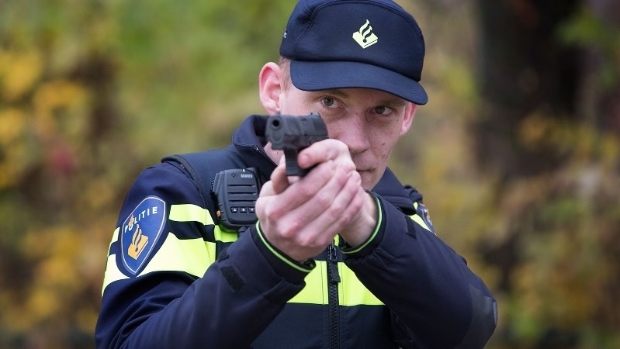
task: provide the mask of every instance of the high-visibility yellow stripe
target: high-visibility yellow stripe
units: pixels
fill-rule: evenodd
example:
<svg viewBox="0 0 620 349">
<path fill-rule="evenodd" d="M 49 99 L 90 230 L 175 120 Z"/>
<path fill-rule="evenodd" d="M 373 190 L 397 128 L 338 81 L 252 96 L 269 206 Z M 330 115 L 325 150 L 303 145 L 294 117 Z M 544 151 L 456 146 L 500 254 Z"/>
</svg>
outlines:
<svg viewBox="0 0 620 349">
<path fill-rule="evenodd" d="M 180 222 L 198 222 L 207 225 L 215 225 L 209 210 L 193 204 L 182 204 L 178 205 L 172 205 L 170 211 L 169 220 Z M 223 232 L 218 226 L 214 226 L 214 237 L 216 241 L 231 242 L 237 240 L 237 234 L 235 233 Z M 209 266 L 212 263 L 216 255 L 216 246 L 214 243 L 206 242 L 207 255 L 210 256 Z M 203 272 L 197 276 L 201 276 L 205 273 Z M 159 250 L 156 254 L 160 254 Z"/>
<path fill-rule="evenodd" d="M 113 243 L 117 241 L 118 241 L 118 237 L 120 229 L 118 226 L 114 231 L 110 242 L 109 247 L 110 248 Z"/>
<path fill-rule="evenodd" d="M 215 224 L 208 210 L 196 205 L 188 204 L 184 204 L 180 205 L 172 205 L 170 211 L 169 220 L 180 222 L 198 222 L 207 225 L 215 225 Z M 232 232 L 221 229 L 219 226 L 214 226 L 214 237 L 216 241 L 227 242 L 233 242 L 237 240 L 238 236 L 237 232 Z"/>
<path fill-rule="evenodd" d="M 306 286 L 295 296 L 289 300 L 289 303 L 320 304 L 326 304 L 328 300 L 326 266 L 326 261 L 316 261 L 316 266 L 305 278 Z"/>
<path fill-rule="evenodd" d="M 205 225 L 213 225 L 214 222 L 208 210 L 199 206 L 191 204 L 183 204 L 179 205 L 172 205 L 170 209 L 169 220 L 180 222 L 188 222 L 193 221 L 201 223 Z"/>
<path fill-rule="evenodd" d="M 202 238 L 182 240 L 177 238 L 173 233 L 168 233 L 166 239 L 161 247 L 138 276 L 141 276 L 152 272 L 161 271 L 177 271 L 184 272 L 201 278 L 214 259 L 207 248 L 206 243 Z"/>
<path fill-rule="evenodd" d="M 238 233 L 224 230 L 215 224 L 208 210 L 196 205 L 188 204 L 183 204 L 181 205 L 175 205 L 171 206 L 171 212 L 170 210 L 169 220 L 180 222 L 198 222 L 207 225 L 214 225 L 214 237 L 215 241 L 225 242 L 235 242 L 238 238 Z M 215 257 L 216 253 L 216 248 L 214 243 L 207 243 L 208 254 Z"/>
<path fill-rule="evenodd" d="M 338 271 L 342 281 L 338 283 L 339 299 L 339 304 L 343 306 L 370 305 L 383 305 L 383 303 L 372 294 L 357 278 L 353 271 L 348 268 L 344 263 L 338 263 Z M 316 267 L 305 277 L 306 287 L 288 302 L 291 303 L 314 304 L 328 304 L 328 290 L 329 284 L 327 274 L 327 261 L 316 261 Z"/>
<path fill-rule="evenodd" d="M 227 242 L 233 242 L 237 240 L 238 238 L 238 233 L 236 232 L 232 232 L 221 229 L 219 225 L 214 227 L 214 237 L 216 241 Z"/>
<path fill-rule="evenodd" d="M 339 288 L 339 301 L 340 305 L 346 306 L 369 305 L 381 305 L 385 304 L 382 302 L 364 286 L 351 269 L 343 263 L 338 263 L 338 267 L 342 282 L 338 284 Z"/>
<path fill-rule="evenodd" d="M 416 214 L 414 215 L 409 216 L 412 220 L 421 226 L 425 229 L 432 233 L 434 232 L 428 227 L 424 221 L 419 215 Z"/>
<path fill-rule="evenodd" d="M 106 287 L 110 284 L 116 281 L 124 279 L 128 279 L 128 277 L 121 272 L 118 268 L 116 262 L 116 254 L 110 254 L 107 259 L 107 263 L 102 287 L 101 291 L 102 295 Z"/>
<path fill-rule="evenodd" d="M 109 254 L 107 258 L 106 267 L 104 275 L 104 278 L 101 291 L 102 295 L 106 286 L 113 282 L 121 279 L 128 278 L 128 277 L 121 273 L 116 264 L 116 254 Z M 118 241 L 118 237 L 120 229 L 118 226 L 114 231 L 109 245 L 108 254 L 112 245 L 112 244 Z"/>
</svg>

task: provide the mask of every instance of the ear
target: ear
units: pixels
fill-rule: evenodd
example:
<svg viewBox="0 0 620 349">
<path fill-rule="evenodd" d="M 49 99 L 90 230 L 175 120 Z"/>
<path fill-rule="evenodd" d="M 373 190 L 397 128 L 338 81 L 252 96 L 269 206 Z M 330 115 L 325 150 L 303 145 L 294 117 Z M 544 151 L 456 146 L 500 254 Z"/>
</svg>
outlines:
<svg viewBox="0 0 620 349">
<path fill-rule="evenodd" d="M 282 83 L 281 79 L 282 75 L 282 70 L 276 63 L 270 62 L 264 65 L 259 74 L 259 93 L 261 102 L 264 108 L 270 116 L 280 111 L 280 104 L 279 102 L 282 91 Z"/>
<path fill-rule="evenodd" d="M 403 117 L 403 121 L 401 129 L 400 136 L 406 134 L 411 127 L 413 119 L 414 119 L 415 113 L 417 109 L 417 105 L 413 103 L 409 102 L 405 109 L 405 112 Z"/>
</svg>

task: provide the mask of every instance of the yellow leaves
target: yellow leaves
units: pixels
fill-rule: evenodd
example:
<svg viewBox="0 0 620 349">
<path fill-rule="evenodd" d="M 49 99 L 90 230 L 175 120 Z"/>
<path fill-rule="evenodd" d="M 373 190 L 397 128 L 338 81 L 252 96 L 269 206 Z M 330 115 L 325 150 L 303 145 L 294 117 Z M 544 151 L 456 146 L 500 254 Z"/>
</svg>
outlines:
<svg viewBox="0 0 620 349">
<path fill-rule="evenodd" d="M 32 125 L 43 138 L 47 138 L 62 131 L 57 125 L 58 121 L 53 119 L 57 110 L 66 110 L 75 111 L 79 114 L 84 111 L 88 101 L 89 94 L 86 88 L 79 83 L 62 78 L 58 78 L 47 81 L 40 81 L 44 67 L 42 54 L 34 49 L 26 52 L 0 51 L 0 101 L 10 105 L 32 91 L 33 98 L 22 109 L 12 108 L 6 111 L 0 111 L 0 147 L 15 138 L 18 133 L 23 130 L 26 121 L 30 115 L 34 115 L 35 119 Z M 80 124 L 79 120 L 74 120 L 75 124 Z M 71 122 L 64 126 L 71 126 Z"/>
<path fill-rule="evenodd" d="M 525 118 L 518 127 L 517 134 L 519 145 L 531 151 L 550 150 L 557 154 L 572 154 L 574 162 L 581 163 L 593 161 L 600 162 L 611 168 L 617 166 L 620 152 L 620 145 L 616 136 L 612 134 L 597 130 L 594 126 L 587 123 L 567 122 L 556 116 L 552 116 L 539 112 L 535 112 Z"/>
<path fill-rule="evenodd" d="M 43 63 L 42 54 L 36 50 L 31 50 L 26 52 L 12 52 L 0 51 L 0 91 L 7 101 L 13 101 L 19 98 L 29 91 L 40 77 L 43 70 Z"/>
<path fill-rule="evenodd" d="M 19 322 L 10 324 L 18 329 L 31 327 L 43 321 L 61 318 L 64 313 L 74 311 L 66 308 L 71 298 L 85 286 L 81 276 L 80 259 L 88 239 L 73 227 L 61 227 L 39 231 L 32 231 L 27 234 L 22 242 L 22 252 L 29 260 L 38 261 L 34 270 L 29 289 L 25 290 L 25 301 L 20 312 L 29 315 L 20 318 Z"/>
<path fill-rule="evenodd" d="M 620 161 L 620 140 L 616 137 L 610 134 L 606 134 L 601 137 L 600 144 L 600 162 L 607 168 L 612 170 L 617 167 Z"/>
<path fill-rule="evenodd" d="M 85 89 L 77 83 L 62 79 L 58 79 L 43 83 L 38 90 L 34 98 L 34 107 L 37 114 L 49 114 L 54 108 L 63 107 L 69 107 L 76 104 L 81 104 L 84 100 L 86 96 Z"/>
<path fill-rule="evenodd" d="M 36 288 L 30 296 L 29 296 L 26 308 L 30 315 L 28 319 L 32 322 L 33 325 L 44 319 L 51 319 L 58 310 L 60 306 L 57 293 L 54 290 L 42 288 Z"/>
<path fill-rule="evenodd" d="M 84 159 L 89 159 L 90 126 L 93 121 L 93 89 L 91 83 L 98 77 L 80 76 L 76 79 L 67 71 L 75 71 L 75 61 L 62 72 L 50 70 L 50 59 L 35 48 L 27 51 L 0 51 L 0 191 L 9 193 L 5 199 L 15 201 L 15 208 L 31 219 L 22 222 L 18 234 L 9 229 L 8 236 L 16 235 L 11 248 L 16 250 L 29 281 L 22 287 L 15 286 L 0 293 L 0 327 L 10 333 L 28 332 L 49 322 L 57 326 L 79 326 L 85 332 L 91 332 L 97 315 L 95 302 L 89 302 L 84 295 L 93 290 L 98 294 L 105 265 L 105 253 L 109 240 L 109 227 L 114 225 L 114 219 L 102 218 L 110 215 L 104 209 L 115 196 L 115 191 L 106 191 L 111 185 L 86 173 L 77 173 L 76 169 Z M 88 194 L 82 197 L 81 184 L 86 182 Z M 88 169 L 93 170 L 93 160 Z M 98 223 L 91 221 L 94 216 Z"/>
<path fill-rule="evenodd" d="M 582 127 L 578 125 L 564 121 L 556 116 L 547 115 L 541 112 L 535 112 L 524 118 L 517 131 L 517 135 L 520 142 L 519 145 L 529 150 L 534 151 L 552 149 L 558 153 L 563 153 L 567 151 L 572 150 L 579 146 L 578 142 L 591 142 L 590 138 L 579 137 L 586 136 L 591 137 L 592 133 L 584 134 L 579 133 Z"/>
<path fill-rule="evenodd" d="M 14 295 L 7 292 L 0 292 L 0 308 L 2 309 L 2 313 L 0 313 L 0 324 L 2 328 L 6 330 L 9 329 L 20 331 L 27 330 L 30 325 L 29 316 L 21 307 L 15 306 L 19 303 Z"/>
<path fill-rule="evenodd" d="M 27 168 L 41 156 L 58 144 L 65 144 L 69 146 L 83 142 L 87 136 L 87 129 L 90 104 L 89 91 L 80 83 L 61 78 L 34 84 L 40 74 L 37 59 L 31 54 L 23 54 L 25 58 L 23 62 L 6 53 L 0 52 L 0 88 L 4 88 L 0 97 L 9 102 L 7 107 L 0 109 L 0 165 L 0 189 L 8 188 L 16 184 Z M 32 91 L 32 97 L 28 104 L 10 102 L 19 97 L 28 91 Z M 13 82 L 13 74 L 27 70 L 26 65 L 34 71 Z"/>
<path fill-rule="evenodd" d="M 20 110 L 16 108 L 11 108 L 6 110 L 0 110 L 0 146 L 5 146 L 17 139 L 22 133 L 25 127 L 26 120 L 27 116 Z"/>
<path fill-rule="evenodd" d="M 60 109 L 77 110 L 77 115 L 72 115 L 86 120 L 86 115 L 80 115 L 79 111 L 83 109 L 88 99 L 88 93 L 84 87 L 74 82 L 60 79 L 44 83 L 36 91 L 33 102 L 34 112 L 36 117 L 34 126 L 39 136 L 44 139 L 48 139 L 59 134 L 61 132 L 79 133 L 79 130 L 83 128 L 81 120 L 75 118 L 63 124 L 67 129 L 58 127 L 61 120 L 55 119 L 55 111 Z M 75 128 L 79 129 L 72 132 Z"/>
<path fill-rule="evenodd" d="M 8 187 L 15 182 L 22 172 L 26 164 L 23 158 L 26 152 L 24 143 L 22 139 L 26 126 L 26 121 L 27 115 L 20 110 L 15 108 L 11 108 L 4 110 L 0 110 L 0 151 L 1 149 L 4 157 L 0 157 L 0 189 Z"/>
<path fill-rule="evenodd" d="M 22 244 L 23 254 L 33 259 L 44 258 L 57 254 L 67 256 L 76 254 L 81 244 L 81 240 L 79 232 L 72 228 L 60 226 L 57 228 L 52 228 L 43 230 L 31 231 L 24 238 Z"/>
<path fill-rule="evenodd" d="M 527 318 L 531 321 L 535 319 L 542 323 L 551 322 L 557 326 L 569 328 L 587 322 L 595 311 L 597 302 L 595 285 L 601 285 L 601 277 L 605 273 L 588 272 L 579 264 L 583 261 L 574 240 L 569 234 L 556 234 L 548 238 L 536 239 L 538 252 L 532 256 L 513 273 L 514 291 L 520 312 L 519 316 Z"/>
<path fill-rule="evenodd" d="M 93 179 L 89 186 L 85 188 L 81 197 L 83 201 L 82 207 L 87 207 L 95 212 L 97 212 L 103 209 L 112 203 L 115 198 L 113 189 L 111 190 L 109 181 L 105 179 Z"/>
<path fill-rule="evenodd" d="M 522 145 L 530 150 L 538 148 L 541 145 L 547 142 L 549 133 L 553 130 L 553 120 L 550 118 L 546 118 L 538 114 L 534 114 L 524 119 L 519 128 L 518 135 Z"/>
</svg>

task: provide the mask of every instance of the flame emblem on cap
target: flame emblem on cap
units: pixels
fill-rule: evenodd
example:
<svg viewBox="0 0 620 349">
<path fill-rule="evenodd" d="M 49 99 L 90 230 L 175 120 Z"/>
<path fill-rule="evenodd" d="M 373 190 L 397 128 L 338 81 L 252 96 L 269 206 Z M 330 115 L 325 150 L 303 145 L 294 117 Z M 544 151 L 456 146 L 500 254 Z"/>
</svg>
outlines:
<svg viewBox="0 0 620 349">
<path fill-rule="evenodd" d="M 367 19 L 365 23 L 361 26 L 359 30 L 353 33 L 352 38 L 364 49 L 378 42 L 378 38 L 372 31 L 372 27 L 368 19 Z"/>
</svg>

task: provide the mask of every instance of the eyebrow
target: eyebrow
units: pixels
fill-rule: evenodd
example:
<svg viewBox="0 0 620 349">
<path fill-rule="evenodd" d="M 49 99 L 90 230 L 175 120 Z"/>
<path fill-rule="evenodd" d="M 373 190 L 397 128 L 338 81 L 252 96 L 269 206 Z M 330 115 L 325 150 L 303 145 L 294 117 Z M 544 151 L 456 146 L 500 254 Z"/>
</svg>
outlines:
<svg viewBox="0 0 620 349">
<path fill-rule="evenodd" d="M 407 101 L 397 96 L 393 96 L 388 98 L 379 100 L 378 105 L 392 106 L 401 107 L 406 105 Z M 326 89 L 328 90 L 316 91 L 318 93 L 327 93 L 335 95 L 339 97 L 346 98 L 350 96 L 341 89 Z"/>
<path fill-rule="evenodd" d="M 340 89 L 327 89 L 329 90 L 317 91 L 317 93 L 322 93 L 320 92 L 336 95 L 340 97 L 346 98 L 350 96 L 342 90 Z"/>
</svg>

